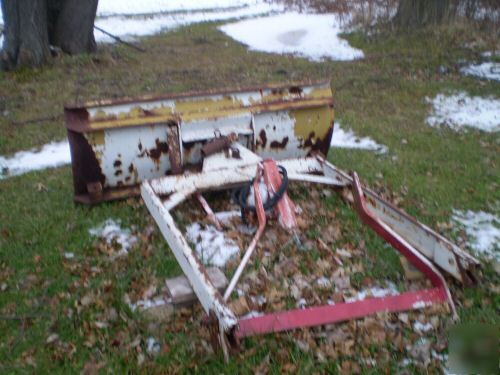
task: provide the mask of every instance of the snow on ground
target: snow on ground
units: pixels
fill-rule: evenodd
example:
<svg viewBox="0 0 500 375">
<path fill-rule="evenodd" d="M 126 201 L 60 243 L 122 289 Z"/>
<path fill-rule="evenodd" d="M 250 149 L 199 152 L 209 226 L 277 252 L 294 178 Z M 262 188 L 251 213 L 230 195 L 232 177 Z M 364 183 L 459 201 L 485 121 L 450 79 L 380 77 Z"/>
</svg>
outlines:
<svg viewBox="0 0 500 375">
<path fill-rule="evenodd" d="M 136 236 L 132 235 L 130 229 L 125 228 L 121 228 L 120 222 L 112 219 L 108 219 L 103 223 L 99 226 L 94 228 L 89 229 L 89 234 L 92 236 L 101 238 L 105 240 L 109 244 L 115 244 L 119 246 L 118 255 L 123 255 L 127 254 L 130 249 L 136 244 L 138 240 Z"/>
<path fill-rule="evenodd" d="M 149 337 L 146 342 L 146 352 L 147 350 L 148 354 L 155 355 L 159 353 L 161 348 L 160 344 L 158 343 L 154 337 Z"/>
<path fill-rule="evenodd" d="M 475 251 L 478 255 L 482 255 L 486 257 L 500 261 L 500 217 L 493 214 L 481 211 L 477 212 L 471 211 L 467 211 L 453 210 L 452 219 L 453 221 L 463 227 L 468 237 L 468 246 Z"/>
<path fill-rule="evenodd" d="M 329 58 L 333 60 L 351 60 L 364 58 L 363 52 L 350 46 L 347 41 L 338 36 L 343 30 L 343 24 L 337 14 L 303 14 L 295 12 L 286 12 L 282 14 L 240 21 L 219 27 L 219 29 L 234 39 L 249 46 L 250 49 L 269 53 L 292 54 L 307 58 L 313 61 L 319 61 Z"/>
<path fill-rule="evenodd" d="M 395 284 L 388 282 L 387 284 L 387 288 L 382 288 L 377 286 L 362 290 L 358 292 L 353 296 L 349 298 L 345 298 L 345 302 L 351 302 L 365 300 L 366 298 L 377 297 L 383 297 L 393 295 L 395 295 L 399 293 L 397 288 Z"/>
<path fill-rule="evenodd" d="M 71 162 L 71 158 L 69 145 L 67 141 L 63 141 L 59 142 L 53 142 L 45 145 L 39 150 L 34 149 L 29 151 L 21 151 L 9 157 L 4 157 L 0 156 L 0 179 L 12 176 L 23 174 L 32 171 L 56 167 L 68 164 Z"/>
<path fill-rule="evenodd" d="M 217 230 L 214 226 L 208 225 L 203 227 L 198 223 L 191 223 L 186 229 L 186 237 L 191 243 L 195 245 L 195 250 L 200 260 L 205 264 L 219 267 L 223 267 L 229 260 L 240 252 L 238 245 L 233 240 L 226 238 L 223 232 Z"/>
<path fill-rule="evenodd" d="M 500 54 L 500 51 L 485 51 L 481 53 L 481 56 L 484 57 L 489 57 L 487 58 L 491 57 L 496 56 Z"/>
<path fill-rule="evenodd" d="M 166 1 L 159 1 L 155 3 L 150 0 L 142 8 L 142 2 L 132 2 L 128 1 L 108 8 L 110 13 L 121 15 L 109 17 L 98 17 L 95 22 L 96 26 L 118 37 L 129 40 L 135 37 L 155 34 L 165 30 L 170 30 L 178 27 L 201 22 L 218 21 L 263 15 L 282 10 L 282 6 L 265 3 L 261 0 L 251 1 L 240 1 L 232 2 L 220 0 L 215 0 L 195 2 L 191 1 L 186 4 L 182 5 L 180 1 L 175 1 L 168 6 L 165 6 Z M 96 41 L 104 43 L 114 42 L 113 39 L 97 30 L 95 30 Z M 127 14 L 146 13 L 151 11 L 157 12 L 144 16 L 128 16 Z M 187 9 L 196 9 L 186 12 Z"/>
<path fill-rule="evenodd" d="M 437 95 L 434 99 L 426 98 L 426 101 L 433 105 L 433 112 L 426 120 L 428 124 L 434 127 L 445 125 L 450 127 L 455 130 L 459 130 L 465 127 L 471 127 L 488 132 L 494 132 L 500 130 L 500 100 L 496 99 L 492 97 L 486 98 L 476 96 L 472 97 L 468 96 L 465 92 L 459 92 L 449 96 L 441 94 Z"/>
<path fill-rule="evenodd" d="M 216 211 L 215 216 L 220 223 L 223 224 L 229 224 L 233 218 L 234 219 L 236 217 L 240 217 L 241 213 L 240 211 L 234 210 L 232 211 L 225 211 L 217 212 Z"/>
<path fill-rule="evenodd" d="M 167 305 L 167 301 L 162 297 L 157 297 L 153 299 L 149 299 L 139 300 L 134 304 L 129 304 L 131 310 L 135 312 L 136 309 L 145 310 L 155 307 Z"/>
<path fill-rule="evenodd" d="M 152 35 L 166 29 L 170 29 L 194 23 L 225 20 L 262 15 L 275 11 L 283 11 L 283 6 L 275 4 L 269 4 L 261 0 L 143 0 L 139 1 L 133 0 L 99 0 L 95 25 L 121 38 L 130 39 L 134 36 Z M 95 37 L 97 42 L 107 43 L 116 41 L 95 29 Z M 3 16 L 0 9 L 0 25 L 3 25 Z M 3 43 L 3 36 L 0 36 L 0 47 Z"/>
<path fill-rule="evenodd" d="M 259 311 L 252 310 L 246 314 L 238 318 L 243 320 L 245 319 L 249 319 L 262 316 L 265 315 L 263 312 L 259 312 Z"/>
<path fill-rule="evenodd" d="M 460 69 L 461 73 L 467 75 L 475 76 L 480 78 L 485 79 L 500 81 L 500 63 L 492 62 L 484 62 L 479 64 L 471 64 Z"/>
<path fill-rule="evenodd" d="M 99 0 L 97 14 L 99 16 L 122 15 L 149 14 L 165 12 L 171 12 L 205 10 L 209 9 L 238 7 L 247 6 L 252 6 L 263 1 L 255 0 L 143 0 L 139 1 L 135 0 Z"/>
<path fill-rule="evenodd" d="M 419 321 L 415 321 L 413 325 L 414 330 L 418 332 L 427 332 L 433 329 L 433 327 L 431 323 L 423 323 Z"/>
<path fill-rule="evenodd" d="M 330 147 L 349 148 L 362 149 L 376 151 L 380 153 L 384 153 L 387 152 L 387 147 L 383 145 L 377 143 L 369 137 L 360 137 L 356 136 L 352 130 L 345 130 L 341 128 L 340 122 L 336 122 L 332 136 Z"/>
</svg>

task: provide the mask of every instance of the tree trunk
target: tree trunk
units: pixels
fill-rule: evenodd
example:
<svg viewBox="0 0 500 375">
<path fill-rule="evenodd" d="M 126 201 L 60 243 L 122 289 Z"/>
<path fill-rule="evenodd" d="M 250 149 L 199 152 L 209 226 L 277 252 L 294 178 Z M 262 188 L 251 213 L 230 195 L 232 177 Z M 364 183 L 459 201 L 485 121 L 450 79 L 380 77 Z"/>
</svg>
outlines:
<svg viewBox="0 0 500 375">
<path fill-rule="evenodd" d="M 37 66 L 46 62 L 50 56 L 50 50 L 49 45 L 60 47 L 62 51 L 71 54 L 94 52 L 96 47 L 93 31 L 94 22 L 97 8 L 98 0 L 1 0 L 4 22 L 4 47 L 0 57 L 0 68 L 7 70 L 15 69 L 20 66 Z"/>
<path fill-rule="evenodd" d="M 65 52 L 71 54 L 88 53 L 96 51 L 96 44 L 93 31 L 94 23 L 98 2 L 98 0 L 48 0 L 52 3 L 56 3 L 56 7 L 52 7 L 48 14 L 57 13 L 57 17 L 50 16 L 54 21 L 50 30 L 50 39 L 52 44 L 59 47 Z"/>
<path fill-rule="evenodd" d="M 1 54 L 1 65 L 2 69 L 9 70 L 21 66 L 37 66 L 46 62 L 50 55 L 47 26 L 46 0 L 2 0 L 1 4 L 4 20 L 4 48 Z"/>
<path fill-rule="evenodd" d="M 400 0 L 397 12 L 393 22 L 400 28 L 408 29 L 412 29 L 430 25 L 438 25 L 449 21 L 453 18 L 455 13 L 454 0 Z"/>
</svg>

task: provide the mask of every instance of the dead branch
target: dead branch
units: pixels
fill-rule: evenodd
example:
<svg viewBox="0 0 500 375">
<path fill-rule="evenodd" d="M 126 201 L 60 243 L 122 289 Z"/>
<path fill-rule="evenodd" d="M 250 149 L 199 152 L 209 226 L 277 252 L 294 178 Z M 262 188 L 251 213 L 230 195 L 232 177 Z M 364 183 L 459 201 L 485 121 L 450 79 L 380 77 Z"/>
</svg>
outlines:
<svg viewBox="0 0 500 375">
<path fill-rule="evenodd" d="M 112 38 L 118 42 L 130 47 L 140 52 L 146 52 L 146 50 L 133 44 L 126 41 L 125 41 L 119 37 L 112 34 L 106 31 L 99 27 L 94 25 L 94 28 L 99 31 Z"/>
</svg>

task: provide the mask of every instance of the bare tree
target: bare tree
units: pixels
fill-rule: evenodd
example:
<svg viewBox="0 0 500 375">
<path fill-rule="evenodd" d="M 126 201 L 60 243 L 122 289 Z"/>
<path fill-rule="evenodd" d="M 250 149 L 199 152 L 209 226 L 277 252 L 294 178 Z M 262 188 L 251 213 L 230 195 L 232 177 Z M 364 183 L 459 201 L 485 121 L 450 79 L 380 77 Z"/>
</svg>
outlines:
<svg viewBox="0 0 500 375">
<path fill-rule="evenodd" d="M 441 24 L 449 21 L 454 18 L 456 9 L 456 1 L 452 0 L 400 0 L 394 22 L 399 28 L 416 28 L 424 26 Z"/>
<path fill-rule="evenodd" d="M 96 47 L 93 31 L 94 22 L 97 9 L 98 0 L 2 0 L 1 4 L 4 18 L 4 47 L 1 54 L 1 67 L 6 70 L 14 69 L 20 66 L 37 66 L 46 62 L 50 57 L 50 45 L 60 47 L 63 51 L 71 54 L 86 53 L 95 51 Z"/>
</svg>

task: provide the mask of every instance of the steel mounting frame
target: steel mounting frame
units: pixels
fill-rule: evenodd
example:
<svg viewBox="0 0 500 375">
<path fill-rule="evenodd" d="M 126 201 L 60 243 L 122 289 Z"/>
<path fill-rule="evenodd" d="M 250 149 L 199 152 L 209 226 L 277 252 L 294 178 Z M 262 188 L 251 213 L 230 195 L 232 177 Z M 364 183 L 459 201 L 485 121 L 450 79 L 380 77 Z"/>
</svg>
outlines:
<svg viewBox="0 0 500 375">
<path fill-rule="evenodd" d="M 206 191 L 227 189 L 242 185 L 252 180 L 261 166 L 262 158 L 246 150 L 248 155 L 238 160 L 225 160 L 224 153 L 211 156 L 201 172 L 160 178 L 144 181 L 141 186 L 141 195 L 186 276 L 189 280 L 204 310 L 216 324 L 219 342 L 227 358 L 228 347 L 237 347 L 240 339 L 246 336 L 288 330 L 301 327 L 315 326 L 357 318 L 379 312 L 394 312 L 421 308 L 434 303 L 448 303 L 451 313 L 456 317 L 453 301 L 441 270 L 463 284 L 474 284 L 474 270 L 480 264 L 477 260 L 440 235 L 394 206 L 371 190 L 361 185 L 356 173 L 349 174 L 337 168 L 320 156 L 281 160 L 276 163 L 287 170 L 289 182 L 297 181 L 317 183 L 332 186 L 339 191 L 345 189 L 351 191 L 355 208 L 362 221 L 404 256 L 432 282 L 432 288 L 383 297 L 376 297 L 358 301 L 277 312 L 250 318 L 239 318 L 231 310 L 223 297 L 211 283 L 204 267 L 175 223 L 170 211 L 189 197 Z M 245 149 L 239 146 L 244 154 Z"/>
</svg>

